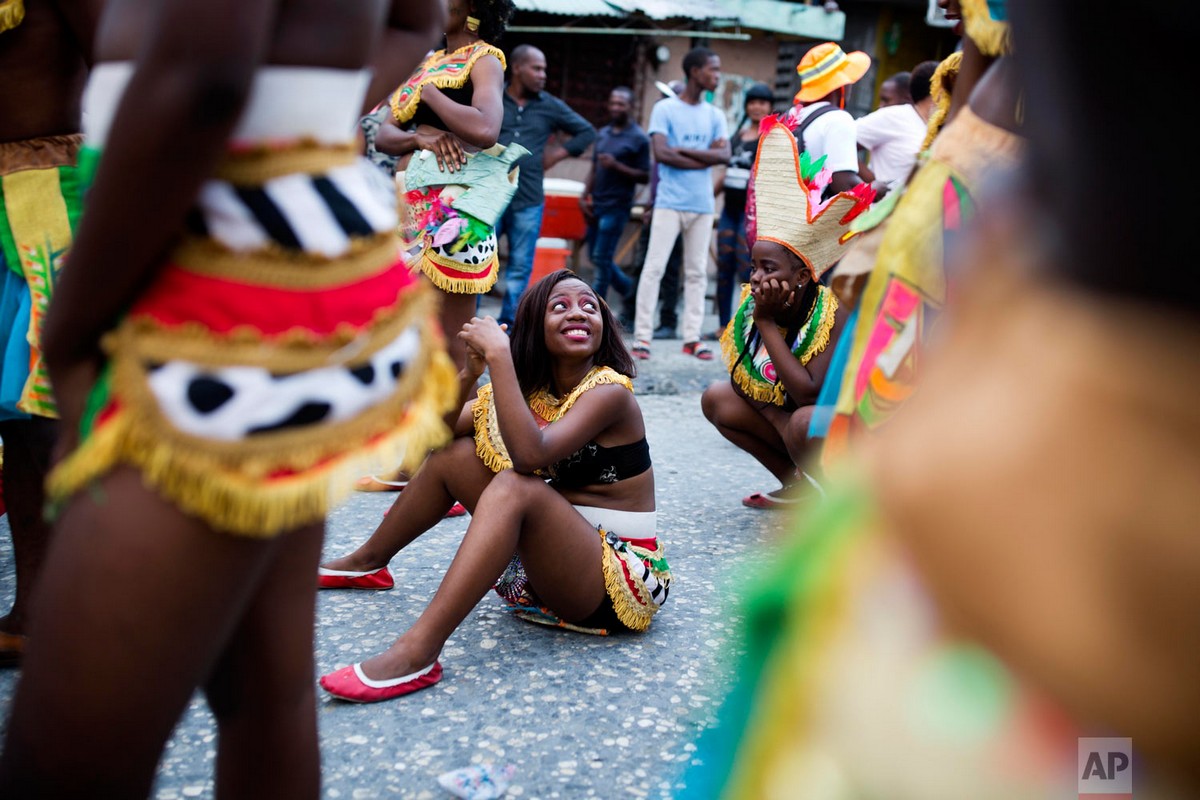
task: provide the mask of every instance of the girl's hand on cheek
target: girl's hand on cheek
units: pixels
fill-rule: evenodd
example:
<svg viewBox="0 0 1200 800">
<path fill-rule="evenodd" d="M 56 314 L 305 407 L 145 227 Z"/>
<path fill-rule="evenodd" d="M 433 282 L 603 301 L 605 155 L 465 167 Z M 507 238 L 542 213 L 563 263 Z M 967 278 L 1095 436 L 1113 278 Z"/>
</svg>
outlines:
<svg viewBox="0 0 1200 800">
<path fill-rule="evenodd" d="M 762 321 L 773 320 L 789 309 L 793 302 L 793 291 L 788 282 L 772 278 L 759 284 L 758 288 L 753 291 L 754 301 L 754 321 Z"/>
</svg>

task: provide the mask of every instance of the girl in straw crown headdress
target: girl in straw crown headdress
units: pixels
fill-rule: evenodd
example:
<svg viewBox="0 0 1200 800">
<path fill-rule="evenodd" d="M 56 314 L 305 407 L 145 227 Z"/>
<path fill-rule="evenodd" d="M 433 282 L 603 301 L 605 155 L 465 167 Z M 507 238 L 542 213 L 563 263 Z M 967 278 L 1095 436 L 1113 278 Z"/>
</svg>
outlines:
<svg viewBox="0 0 1200 800">
<path fill-rule="evenodd" d="M 745 506 L 774 509 L 798 500 L 790 489 L 801 483 L 815 486 L 815 481 L 803 470 L 807 457 L 809 420 L 842 324 L 835 295 L 817 281 L 843 255 L 851 238 L 846 224 L 869 206 L 875 195 L 866 183 L 823 202 L 819 199 L 829 179 L 823 157 L 813 162 L 808 153 L 800 154 L 789 126 L 772 116 L 764 120 L 753 177 L 756 212 L 750 283 L 743 286 L 742 301 L 721 338 L 723 357 L 731 379 L 710 385 L 701 399 L 705 415 L 726 438 L 752 455 L 780 481 L 781 489 L 744 498 Z"/>
</svg>

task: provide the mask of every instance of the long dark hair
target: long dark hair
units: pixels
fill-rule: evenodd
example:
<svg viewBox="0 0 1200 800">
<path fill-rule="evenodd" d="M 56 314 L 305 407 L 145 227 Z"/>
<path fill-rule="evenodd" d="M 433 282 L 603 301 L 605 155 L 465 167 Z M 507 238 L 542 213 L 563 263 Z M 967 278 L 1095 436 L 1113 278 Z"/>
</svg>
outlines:
<svg viewBox="0 0 1200 800">
<path fill-rule="evenodd" d="M 511 333 L 510 346 L 515 371 L 523 393 L 527 397 L 539 389 L 552 389 L 553 380 L 552 363 L 546 348 L 544 322 L 547 305 L 554 288 L 560 282 L 570 279 L 583 280 L 571 269 L 561 269 L 547 275 L 529 287 L 520 300 L 515 316 L 514 329 Z M 633 360 L 620 335 L 618 323 L 604 299 L 599 299 L 599 308 L 603 326 L 599 347 L 594 357 L 595 366 L 607 366 L 630 378 L 635 377 L 636 371 Z"/>
</svg>

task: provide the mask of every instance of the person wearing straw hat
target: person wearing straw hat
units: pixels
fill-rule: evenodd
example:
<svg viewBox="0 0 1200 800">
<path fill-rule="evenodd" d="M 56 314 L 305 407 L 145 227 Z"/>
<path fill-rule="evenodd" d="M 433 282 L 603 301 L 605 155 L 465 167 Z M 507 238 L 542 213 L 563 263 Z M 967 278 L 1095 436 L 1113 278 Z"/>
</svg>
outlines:
<svg viewBox="0 0 1200 800">
<path fill-rule="evenodd" d="M 857 144 L 854 119 L 845 109 L 847 89 L 863 77 L 871 66 L 870 56 L 860 51 L 845 52 L 835 42 L 825 42 L 812 47 L 802 58 L 797 67 L 802 86 L 794 98 L 799 108 L 795 113 L 798 124 L 795 132 L 802 149 L 811 152 L 814 158 L 827 156 L 826 167 L 833 174 L 829 186 L 831 192 L 849 191 L 863 181 L 858 173 Z"/>
</svg>

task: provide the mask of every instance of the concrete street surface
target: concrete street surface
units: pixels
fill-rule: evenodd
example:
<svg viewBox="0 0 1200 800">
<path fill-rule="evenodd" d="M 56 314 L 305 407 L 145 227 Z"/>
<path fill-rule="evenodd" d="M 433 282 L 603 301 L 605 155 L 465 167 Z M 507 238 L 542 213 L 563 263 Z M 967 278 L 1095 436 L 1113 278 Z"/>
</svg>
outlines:
<svg viewBox="0 0 1200 800">
<path fill-rule="evenodd" d="M 510 616 L 493 593 L 486 596 L 449 641 L 441 657 L 446 677 L 432 688 L 383 704 L 359 705 L 336 701 L 317 688 L 324 798 L 450 798 L 435 780 L 443 772 L 471 764 L 516 765 L 508 798 L 671 798 L 678 790 L 699 732 L 712 723 L 729 674 L 730 642 L 742 622 L 735 606 L 738 580 L 750 579 L 788 522 L 784 513 L 743 508 L 742 496 L 777 488 L 771 476 L 748 456 L 723 440 L 701 415 L 700 392 L 709 382 L 726 378 L 719 358 L 706 363 L 680 353 L 680 340 L 656 340 L 651 360 L 640 363 L 635 385 L 646 422 L 656 481 L 660 531 L 674 576 L 669 598 L 647 633 L 597 637 L 541 627 Z M 318 597 L 316 647 L 317 676 L 381 651 L 414 620 L 432 596 L 470 521 L 466 517 L 445 520 L 391 561 L 397 587 L 390 591 L 321 591 Z M 202 697 L 195 696 L 164 751 L 153 796 L 159 800 L 212 797 L 216 729 Z M 356 493 L 329 517 L 325 556 L 343 555 L 368 536 L 395 498 L 392 494 Z M 14 573 L 6 516 L 0 523 L 0 610 L 11 604 Z M 6 715 L 20 670 L 0 671 L 0 713 Z M 711 314 L 703 330 L 717 327 Z"/>
</svg>

